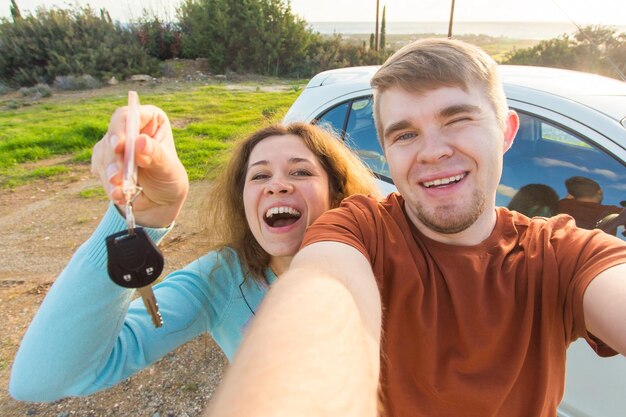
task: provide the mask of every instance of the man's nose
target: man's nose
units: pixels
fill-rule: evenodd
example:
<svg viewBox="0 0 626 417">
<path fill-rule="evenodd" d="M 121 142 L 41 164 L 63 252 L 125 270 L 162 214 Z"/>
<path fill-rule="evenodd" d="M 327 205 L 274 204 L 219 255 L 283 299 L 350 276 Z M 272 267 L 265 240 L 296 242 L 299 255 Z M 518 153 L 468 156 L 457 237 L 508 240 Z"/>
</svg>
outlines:
<svg viewBox="0 0 626 417">
<path fill-rule="evenodd" d="M 451 156 L 455 152 L 446 137 L 439 132 L 429 132 L 423 133 L 419 141 L 419 148 L 417 154 L 417 159 L 422 163 L 436 163 Z"/>
</svg>

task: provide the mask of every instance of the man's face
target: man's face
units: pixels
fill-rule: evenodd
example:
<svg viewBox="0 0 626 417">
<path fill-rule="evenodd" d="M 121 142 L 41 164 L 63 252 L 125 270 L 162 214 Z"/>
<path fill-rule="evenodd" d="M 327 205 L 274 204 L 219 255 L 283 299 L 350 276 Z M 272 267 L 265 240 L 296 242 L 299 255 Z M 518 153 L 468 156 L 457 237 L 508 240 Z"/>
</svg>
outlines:
<svg viewBox="0 0 626 417">
<path fill-rule="evenodd" d="M 486 237 L 491 231 L 495 222 L 495 192 L 501 176 L 503 154 L 511 145 L 517 129 L 518 119 L 514 112 L 509 113 L 504 132 L 497 121 L 494 110 L 485 93 L 478 88 L 471 88 L 468 92 L 458 87 L 442 87 L 420 93 L 411 92 L 395 87 L 380 94 L 380 121 L 382 125 L 384 147 L 392 178 L 406 201 L 406 211 L 413 223 L 426 235 L 442 241 L 464 236 L 477 237 L 482 229 L 489 227 Z"/>
</svg>

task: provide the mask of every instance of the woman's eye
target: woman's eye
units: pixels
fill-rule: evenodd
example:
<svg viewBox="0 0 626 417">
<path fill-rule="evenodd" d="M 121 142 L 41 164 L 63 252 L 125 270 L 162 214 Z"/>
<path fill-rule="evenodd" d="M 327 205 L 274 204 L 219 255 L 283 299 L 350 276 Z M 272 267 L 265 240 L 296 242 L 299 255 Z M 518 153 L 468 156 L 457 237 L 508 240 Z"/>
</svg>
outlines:
<svg viewBox="0 0 626 417">
<path fill-rule="evenodd" d="M 269 178 L 269 175 L 261 173 L 257 173 L 259 174 L 255 174 L 250 177 L 250 180 L 253 181 L 257 180 L 261 180 Z"/>
<path fill-rule="evenodd" d="M 292 172 L 292 175 L 297 176 L 310 176 L 312 175 L 310 171 L 302 169 L 298 170 L 296 170 Z"/>
</svg>

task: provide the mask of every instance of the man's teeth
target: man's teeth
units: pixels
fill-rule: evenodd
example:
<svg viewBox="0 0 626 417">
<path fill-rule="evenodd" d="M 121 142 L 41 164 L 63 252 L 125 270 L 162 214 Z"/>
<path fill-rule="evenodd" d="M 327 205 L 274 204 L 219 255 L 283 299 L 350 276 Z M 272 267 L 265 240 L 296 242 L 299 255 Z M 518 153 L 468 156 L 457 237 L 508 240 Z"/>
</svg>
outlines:
<svg viewBox="0 0 626 417">
<path fill-rule="evenodd" d="M 271 218 L 273 215 L 287 213 L 294 216 L 298 216 L 298 218 L 301 214 L 299 211 L 290 207 L 274 207 L 269 209 L 266 213 L 266 218 Z"/>
<path fill-rule="evenodd" d="M 428 181 L 423 183 L 424 186 L 428 188 L 435 186 L 446 185 L 453 182 L 457 182 L 461 180 L 465 175 L 466 174 L 460 174 L 458 175 L 446 178 L 436 179 L 432 181 Z"/>
</svg>

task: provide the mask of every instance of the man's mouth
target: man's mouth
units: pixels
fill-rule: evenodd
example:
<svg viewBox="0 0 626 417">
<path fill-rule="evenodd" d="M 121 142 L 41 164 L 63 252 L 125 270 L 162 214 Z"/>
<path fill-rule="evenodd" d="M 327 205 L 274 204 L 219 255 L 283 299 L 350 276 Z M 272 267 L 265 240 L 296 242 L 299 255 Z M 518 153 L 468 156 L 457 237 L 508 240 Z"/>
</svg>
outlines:
<svg viewBox="0 0 626 417">
<path fill-rule="evenodd" d="M 294 223 L 301 217 L 301 213 L 297 210 L 290 207 L 283 206 L 279 207 L 272 207 L 265 213 L 264 220 L 269 227 L 282 227 L 290 225 Z"/>
<path fill-rule="evenodd" d="M 458 182 L 466 176 L 466 173 L 461 174 L 445 178 L 441 178 L 430 181 L 426 181 L 421 184 L 427 188 L 436 187 L 440 187 L 450 185 Z"/>
</svg>

